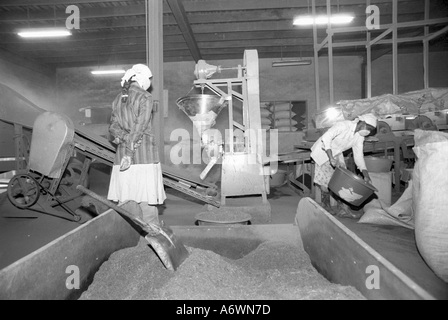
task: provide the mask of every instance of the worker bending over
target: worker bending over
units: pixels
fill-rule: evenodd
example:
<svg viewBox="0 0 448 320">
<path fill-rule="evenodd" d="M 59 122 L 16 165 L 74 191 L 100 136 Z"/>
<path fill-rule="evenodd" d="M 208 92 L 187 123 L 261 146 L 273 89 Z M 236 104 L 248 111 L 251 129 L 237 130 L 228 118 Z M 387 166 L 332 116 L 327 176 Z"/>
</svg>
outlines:
<svg viewBox="0 0 448 320">
<path fill-rule="evenodd" d="M 351 148 L 353 150 L 354 162 L 363 175 L 365 181 L 371 184 L 371 180 L 365 164 L 363 150 L 365 137 L 376 134 L 377 118 L 372 114 L 365 114 L 352 121 L 348 120 L 337 122 L 322 135 L 314 144 L 311 149 L 311 156 L 315 163 L 315 169 L 314 182 L 319 186 L 322 196 L 322 203 L 327 209 L 331 209 L 330 199 L 332 198 L 328 189 L 328 184 L 336 168 L 340 166 L 346 168 L 343 153 Z M 337 199 L 337 216 L 357 218 L 357 217 L 346 204 Z"/>
</svg>

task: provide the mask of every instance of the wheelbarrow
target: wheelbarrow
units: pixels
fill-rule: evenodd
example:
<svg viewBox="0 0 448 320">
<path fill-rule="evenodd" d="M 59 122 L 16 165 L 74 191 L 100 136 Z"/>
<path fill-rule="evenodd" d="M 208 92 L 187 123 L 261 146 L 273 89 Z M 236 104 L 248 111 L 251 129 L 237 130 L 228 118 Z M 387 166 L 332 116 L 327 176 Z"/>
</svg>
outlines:
<svg viewBox="0 0 448 320">
<path fill-rule="evenodd" d="M 81 216 L 68 207 L 66 203 L 76 198 L 81 196 L 82 193 L 72 194 L 67 197 L 63 197 L 59 188 L 65 175 L 69 181 L 81 170 L 78 164 L 71 159 L 73 154 L 74 148 L 73 140 L 75 132 L 73 123 L 67 116 L 50 112 L 45 112 L 37 117 L 34 123 L 28 164 L 26 170 L 19 172 L 10 179 L 7 189 L 7 195 L 11 203 L 15 206 L 21 209 L 27 209 L 43 213 L 78 222 L 81 220 Z M 57 206 L 61 207 L 64 210 L 56 210 Z"/>
</svg>

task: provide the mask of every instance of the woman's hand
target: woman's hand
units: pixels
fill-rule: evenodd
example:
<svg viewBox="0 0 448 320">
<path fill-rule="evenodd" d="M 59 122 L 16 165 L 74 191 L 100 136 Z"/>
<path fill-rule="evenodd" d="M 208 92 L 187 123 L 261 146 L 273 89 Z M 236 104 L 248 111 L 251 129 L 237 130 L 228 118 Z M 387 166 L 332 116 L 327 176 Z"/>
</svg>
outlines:
<svg viewBox="0 0 448 320">
<path fill-rule="evenodd" d="M 329 161 L 331 165 L 334 169 L 339 166 L 339 162 L 333 157 L 333 154 L 331 149 L 326 149 L 328 150 L 325 150 L 329 159 Z"/>
<path fill-rule="evenodd" d="M 363 173 L 364 181 L 370 184 L 372 184 L 372 182 L 367 170 L 363 170 L 362 173 Z"/>
<path fill-rule="evenodd" d="M 121 161 L 120 166 L 120 171 L 125 171 L 129 169 L 131 165 L 131 157 L 129 156 L 124 156 Z"/>
<path fill-rule="evenodd" d="M 333 157 L 332 156 L 329 160 L 332 167 L 335 169 L 340 166 L 339 162 Z"/>
<path fill-rule="evenodd" d="M 112 141 L 114 144 L 118 144 L 117 145 L 121 143 L 119 142 L 121 142 L 119 137 L 117 137 Z"/>
</svg>

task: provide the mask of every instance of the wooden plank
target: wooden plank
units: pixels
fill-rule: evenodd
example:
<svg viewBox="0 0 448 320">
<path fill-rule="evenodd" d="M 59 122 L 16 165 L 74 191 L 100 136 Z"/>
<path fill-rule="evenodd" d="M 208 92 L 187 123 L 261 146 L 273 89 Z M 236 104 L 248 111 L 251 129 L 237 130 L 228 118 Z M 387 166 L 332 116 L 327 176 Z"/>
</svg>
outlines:
<svg viewBox="0 0 448 320">
<path fill-rule="evenodd" d="M 309 255 L 314 267 L 330 281 L 344 285 L 353 286 L 361 292 L 366 298 L 378 300 L 387 299 L 396 300 L 400 299 L 411 300 L 427 299 L 431 300 L 436 299 L 433 294 L 423 288 L 388 260 L 316 203 L 312 198 L 303 198 L 299 203 L 296 218 L 296 222 L 299 228 L 305 250 Z M 380 285 L 378 289 L 369 290 L 366 285 L 370 273 L 367 272 L 369 266 L 374 266 L 378 268 Z"/>
<path fill-rule="evenodd" d="M 92 281 L 94 274 L 113 252 L 125 248 L 137 245 L 140 235 L 120 216 L 115 211 L 109 210 L 99 216 L 19 260 L 0 271 L 0 300 L 44 300 L 77 299 Z M 80 290 L 71 290 L 66 287 L 66 281 L 70 274 L 65 272 L 70 265 L 79 267 L 80 283 Z M 149 248 L 147 254 L 154 254 Z"/>
</svg>

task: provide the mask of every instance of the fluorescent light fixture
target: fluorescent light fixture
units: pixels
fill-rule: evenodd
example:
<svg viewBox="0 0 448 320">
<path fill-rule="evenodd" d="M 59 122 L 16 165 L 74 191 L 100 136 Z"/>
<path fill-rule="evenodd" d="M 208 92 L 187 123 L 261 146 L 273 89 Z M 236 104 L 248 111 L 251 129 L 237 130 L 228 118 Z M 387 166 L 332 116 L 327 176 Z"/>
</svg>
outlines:
<svg viewBox="0 0 448 320">
<path fill-rule="evenodd" d="M 274 61 L 272 64 L 272 67 L 278 67 L 295 66 L 305 65 L 309 65 L 313 62 L 311 60 L 282 60 L 278 61 Z"/>
<path fill-rule="evenodd" d="M 35 28 L 37 29 L 28 29 L 22 30 L 18 32 L 18 35 L 24 38 L 46 38 L 51 37 L 49 38 L 70 36 L 72 32 L 64 28 L 55 29 L 57 28 L 49 29 L 41 29 Z"/>
<path fill-rule="evenodd" d="M 94 75 L 108 75 L 121 74 L 125 74 L 125 70 L 119 69 L 115 69 L 110 70 L 94 70 L 90 72 Z"/>
<path fill-rule="evenodd" d="M 354 18 L 354 16 L 349 14 L 337 14 L 335 15 L 331 15 L 330 19 L 329 20 L 327 15 L 319 15 L 314 17 L 309 15 L 305 16 L 300 16 L 294 19 L 294 20 L 293 24 L 297 26 L 307 26 L 315 24 L 318 25 L 324 25 L 329 23 L 334 24 L 347 24 L 352 22 Z"/>
</svg>

